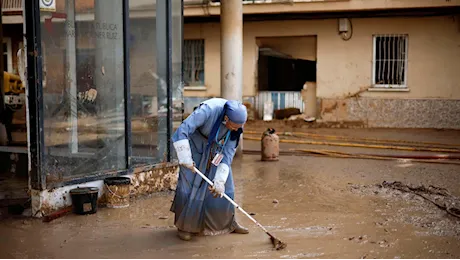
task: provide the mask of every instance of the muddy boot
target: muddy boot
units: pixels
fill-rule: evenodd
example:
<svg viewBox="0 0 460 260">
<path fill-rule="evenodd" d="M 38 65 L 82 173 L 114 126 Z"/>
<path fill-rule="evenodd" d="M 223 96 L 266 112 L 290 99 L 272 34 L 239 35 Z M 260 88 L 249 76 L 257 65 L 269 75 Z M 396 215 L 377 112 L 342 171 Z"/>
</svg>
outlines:
<svg viewBox="0 0 460 260">
<path fill-rule="evenodd" d="M 235 228 L 235 231 L 234 229 L 233 233 L 242 234 L 248 234 L 249 232 L 250 231 L 246 228 L 242 226 L 235 221 L 233 224 Z"/>
<path fill-rule="evenodd" d="M 178 237 L 183 240 L 186 241 L 190 241 L 192 237 L 191 233 L 179 230 L 178 231 Z"/>
</svg>

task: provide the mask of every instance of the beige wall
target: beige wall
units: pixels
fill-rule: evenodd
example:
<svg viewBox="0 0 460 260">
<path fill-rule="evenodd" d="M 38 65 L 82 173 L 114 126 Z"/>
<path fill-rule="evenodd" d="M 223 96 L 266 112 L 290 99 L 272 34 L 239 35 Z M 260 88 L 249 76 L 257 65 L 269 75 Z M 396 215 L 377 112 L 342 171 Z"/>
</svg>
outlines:
<svg viewBox="0 0 460 260">
<path fill-rule="evenodd" d="M 204 43 L 205 53 L 204 57 L 205 61 L 204 66 L 205 74 L 204 78 L 205 82 L 206 90 L 194 91 L 185 90 L 184 96 L 191 96 L 208 97 L 220 95 L 220 25 L 208 23 L 206 24 L 184 24 L 184 39 L 204 39 Z"/>
<path fill-rule="evenodd" d="M 287 36 L 317 36 L 317 96 L 323 98 L 331 98 L 342 97 L 359 90 L 370 86 L 372 75 L 373 34 L 397 34 L 404 33 L 409 35 L 408 44 L 408 72 L 407 79 L 409 92 L 365 92 L 362 96 L 397 98 L 439 98 L 460 99 L 460 31 L 459 22 L 449 15 L 443 17 L 411 18 L 382 18 L 352 19 L 353 27 L 353 38 L 348 41 L 343 41 L 337 33 L 337 20 L 275 21 L 245 23 L 243 44 L 244 56 L 243 95 L 250 96 L 255 95 L 258 50 L 257 43 L 257 38 L 262 37 Z M 184 96 L 215 96 L 220 94 L 220 39 L 219 24 L 185 24 L 184 39 L 205 38 L 205 84 L 207 89 L 203 91 L 186 91 Z M 298 45 L 297 51 L 302 50 L 302 46 Z"/>
</svg>

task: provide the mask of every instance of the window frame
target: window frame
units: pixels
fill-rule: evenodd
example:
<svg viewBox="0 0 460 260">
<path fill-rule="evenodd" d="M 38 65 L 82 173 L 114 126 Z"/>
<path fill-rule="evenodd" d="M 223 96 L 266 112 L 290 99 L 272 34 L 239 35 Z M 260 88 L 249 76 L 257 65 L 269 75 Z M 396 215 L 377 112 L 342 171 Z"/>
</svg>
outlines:
<svg viewBox="0 0 460 260">
<path fill-rule="evenodd" d="M 27 78 L 29 93 L 28 103 L 30 124 L 29 131 L 29 151 L 30 156 L 29 163 L 29 172 L 31 188 L 37 190 L 43 190 L 56 188 L 98 180 L 114 176 L 121 176 L 135 172 L 141 169 L 148 169 L 169 166 L 178 164 L 172 158 L 172 146 L 169 138 L 172 134 L 172 123 L 173 119 L 172 106 L 172 35 L 172 0 L 162 1 L 156 5 L 157 14 L 161 14 L 161 25 L 156 30 L 167 36 L 164 40 L 158 42 L 158 49 L 164 50 L 156 57 L 165 65 L 158 69 L 165 77 L 166 87 L 167 125 L 167 145 L 165 149 L 168 155 L 165 162 L 139 166 L 132 165 L 131 157 L 132 153 L 131 112 L 130 68 L 129 49 L 130 36 L 129 27 L 129 0 L 123 0 L 123 23 L 124 87 L 125 116 L 124 120 L 125 128 L 125 147 L 126 165 L 125 169 L 116 171 L 106 170 L 90 173 L 84 176 L 77 176 L 71 179 L 61 180 L 54 182 L 47 182 L 46 173 L 44 166 L 45 147 L 44 140 L 44 109 L 43 94 L 44 62 L 43 48 L 41 40 L 41 30 L 39 1 L 25 1 L 24 10 L 26 14 L 25 19 L 25 31 L 28 49 L 26 52 L 27 56 Z"/>
<path fill-rule="evenodd" d="M 399 91 L 404 91 L 408 90 L 408 84 L 407 80 L 408 72 L 408 60 L 409 38 L 409 34 L 373 34 L 373 38 L 372 69 L 372 73 L 371 84 L 372 88 L 369 90 L 381 90 L 386 91 L 390 90 Z M 405 47 L 404 64 L 404 84 L 376 84 L 376 73 L 377 65 L 376 67 L 377 41 L 377 37 L 391 37 L 389 36 L 396 37 L 405 37 L 405 44 L 404 49 Z"/>
</svg>

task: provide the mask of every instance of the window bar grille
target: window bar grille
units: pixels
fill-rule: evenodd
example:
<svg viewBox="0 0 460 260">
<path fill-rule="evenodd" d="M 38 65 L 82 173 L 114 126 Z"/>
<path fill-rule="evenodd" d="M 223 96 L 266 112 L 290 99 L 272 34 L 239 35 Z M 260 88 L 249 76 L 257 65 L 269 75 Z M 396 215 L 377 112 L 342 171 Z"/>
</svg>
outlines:
<svg viewBox="0 0 460 260">
<path fill-rule="evenodd" d="M 375 61 L 378 62 L 379 66 L 377 67 L 376 65 L 376 69 L 378 69 L 377 74 L 377 79 L 375 83 L 380 85 L 382 76 L 381 74 L 382 70 L 382 55 L 381 40 L 378 36 L 376 39 L 376 45 L 376 49 L 377 47 L 379 52 L 378 60 Z"/>
<path fill-rule="evenodd" d="M 396 83 L 400 85 L 404 84 L 404 78 L 402 77 L 403 67 L 404 69 L 403 64 L 405 60 L 404 51 L 404 43 L 405 41 L 403 37 L 399 36 L 398 41 L 399 44 L 397 45 L 399 46 L 398 51 L 399 51 L 397 59 L 398 61 L 398 67 L 397 76 L 398 82 Z"/>
<path fill-rule="evenodd" d="M 399 72 L 398 70 L 399 78 L 399 82 L 404 83 L 405 85 L 405 81 L 403 75 L 403 70 L 405 70 L 405 51 L 404 53 L 405 47 L 405 42 L 404 37 L 401 37 L 402 40 L 400 42 L 399 47 L 400 45 L 399 60 L 400 58 L 399 67 Z"/>
<path fill-rule="evenodd" d="M 396 84 L 395 77 L 395 66 L 397 63 L 398 62 L 396 56 L 396 50 L 395 46 L 396 42 L 396 35 L 392 35 L 390 39 L 392 40 L 391 47 L 391 78 L 390 83 L 391 85 L 395 85 Z"/>
<path fill-rule="evenodd" d="M 401 60 L 402 56 L 401 58 L 401 38 L 402 37 L 398 36 L 397 47 L 396 45 L 398 52 L 397 50 L 397 55 L 396 60 L 397 58 L 396 75 L 396 80 L 397 84 L 401 84 L 402 81 L 401 80 L 400 72 Z"/>
<path fill-rule="evenodd" d="M 184 81 L 189 83 L 187 84 L 192 85 L 202 84 L 204 82 L 200 82 L 200 72 L 202 72 L 204 68 L 204 40 L 185 40 L 184 43 Z"/>
<path fill-rule="evenodd" d="M 386 35 L 380 35 L 375 37 L 374 68 L 375 68 L 374 75 L 374 80 L 376 85 L 400 86 L 405 85 L 406 65 L 407 59 L 406 55 L 407 49 L 407 38 L 405 35 L 390 34 Z"/>
</svg>

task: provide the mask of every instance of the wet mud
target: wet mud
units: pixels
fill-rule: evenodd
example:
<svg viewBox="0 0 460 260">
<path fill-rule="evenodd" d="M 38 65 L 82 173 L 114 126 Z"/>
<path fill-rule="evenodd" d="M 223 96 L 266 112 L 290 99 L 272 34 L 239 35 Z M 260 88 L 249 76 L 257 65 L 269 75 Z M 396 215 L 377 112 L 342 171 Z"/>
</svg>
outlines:
<svg viewBox="0 0 460 260">
<path fill-rule="evenodd" d="M 222 258 L 281 258 L 285 259 L 308 258 L 460 258 L 460 219 L 451 216 L 434 205 L 414 195 L 380 187 L 376 185 L 385 181 L 400 181 L 406 183 L 430 185 L 446 188 L 455 196 L 460 196 L 460 167 L 455 165 L 438 165 L 368 160 L 355 160 L 332 158 L 282 156 L 277 162 L 262 162 L 258 155 L 246 155 L 234 160 L 233 170 L 236 187 L 236 201 L 272 233 L 288 245 L 284 250 L 275 251 L 267 235 L 244 216 L 237 211 L 237 220 L 250 229 L 250 235 L 233 234 L 213 237 L 194 237 L 190 243 L 177 239 L 173 213 L 169 211 L 174 192 L 157 193 L 151 196 L 132 200 L 129 208 L 121 209 L 100 208 L 96 214 L 87 216 L 68 215 L 48 223 L 30 219 L 12 219 L 0 221 L 0 257 L 19 258 Z"/>
<path fill-rule="evenodd" d="M 367 185 L 362 185 L 350 184 L 350 191 L 353 193 L 378 198 L 383 198 L 385 204 L 377 211 L 386 216 L 383 222 L 377 222 L 376 225 L 381 226 L 388 226 L 388 222 L 395 222 L 412 225 L 424 229 L 417 231 L 417 235 L 426 236 L 430 236 L 451 237 L 455 239 L 460 239 L 460 217 L 454 216 L 448 213 L 444 207 L 439 207 L 429 201 L 430 200 L 440 205 L 446 205 L 450 208 L 457 209 L 460 205 L 460 199 L 454 196 L 448 196 L 451 194 L 440 194 L 416 191 L 414 192 L 403 191 L 393 188 L 385 182 L 383 184 Z M 400 205 L 400 209 L 395 211 L 391 209 L 396 205 Z"/>
</svg>

